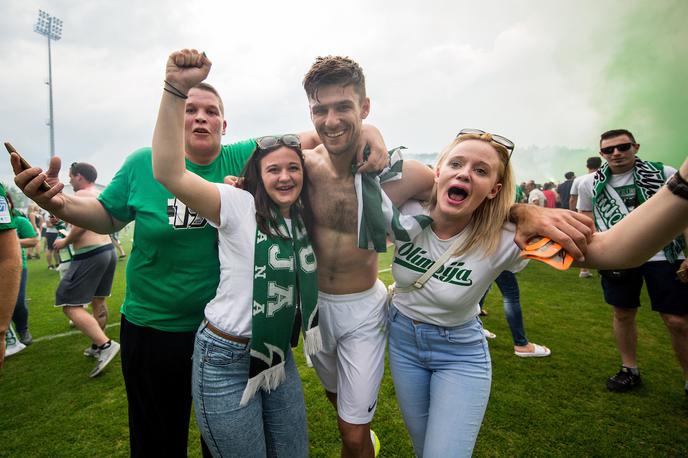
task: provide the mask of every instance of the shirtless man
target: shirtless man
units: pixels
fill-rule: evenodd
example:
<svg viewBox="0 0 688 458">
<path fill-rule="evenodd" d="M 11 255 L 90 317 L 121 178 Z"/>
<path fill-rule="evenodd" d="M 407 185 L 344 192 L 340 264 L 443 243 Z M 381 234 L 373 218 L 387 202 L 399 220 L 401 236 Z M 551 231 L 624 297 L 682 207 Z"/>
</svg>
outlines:
<svg viewBox="0 0 688 458">
<path fill-rule="evenodd" d="M 383 373 L 386 335 L 386 289 L 377 277 L 377 252 L 357 248 L 357 200 L 351 167 L 361 143 L 360 134 L 362 122 L 370 112 L 370 99 L 366 96 L 364 75 L 360 66 L 349 58 L 328 56 L 317 59 L 306 75 L 303 83 L 308 97 L 311 119 L 323 143 L 313 150 L 304 152 L 309 180 L 309 197 L 314 215 L 314 232 L 312 238 L 318 262 L 320 326 L 325 348 L 311 359 L 329 398 L 338 411 L 338 423 L 343 445 L 341 454 L 345 457 L 373 457 L 376 438 L 369 430 Z M 560 212 L 530 221 L 538 226 L 521 227 L 516 241 L 521 244 L 537 233 L 556 239 L 578 259 L 581 254 L 576 245 L 583 247 L 591 234 L 591 223 L 573 213 Z M 383 189 L 397 207 L 410 198 L 426 200 L 433 186 L 434 175 L 428 167 L 416 161 L 403 161 L 403 179 L 382 185 Z M 543 215 L 540 210 L 530 210 L 516 205 L 511 218 L 522 220 L 526 213 Z"/>
<path fill-rule="evenodd" d="M 104 332 L 107 319 L 107 307 L 104 299 L 110 295 L 117 259 L 113 246 L 108 235 L 99 234 L 73 225 L 66 238 L 56 240 L 53 244 L 56 252 L 71 244 L 75 253 L 69 269 L 58 285 L 55 305 L 62 308 L 65 314 L 92 342 L 91 346 L 84 351 L 84 355 L 99 358 L 96 365 L 89 377 L 95 377 L 108 365 L 119 351 L 119 344 L 109 339 Z M 92 165 L 85 163 L 72 163 L 69 172 L 70 183 L 78 197 L 96 197 L 99 193 L 95 185 L 97 171 Z M 84 307 L 90 302 L 92 306 L 93 315 L 89 314 Z"/>
</svg>

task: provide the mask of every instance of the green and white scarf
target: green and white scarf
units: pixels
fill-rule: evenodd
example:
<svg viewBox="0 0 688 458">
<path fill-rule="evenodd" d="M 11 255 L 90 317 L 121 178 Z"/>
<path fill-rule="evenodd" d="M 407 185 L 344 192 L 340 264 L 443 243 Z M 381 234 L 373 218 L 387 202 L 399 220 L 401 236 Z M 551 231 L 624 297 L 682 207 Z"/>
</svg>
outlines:
<svg viewBox="0 0 688 458">
<path fill-rule="evenodd" d="M 352 166 L 352 170 L 357 197 L 358 221 L 358 247 L 362 249 L 370 249 L 382 253 L 386 252 L 386 236 L 388 230 L 394 234 L 396 240 L 409 241 L 431 223 L 432 219 L 424 215 L 413 216 L 400 214 L 387 196 L 381 189 L 381 184 L 401 179 L 403 163 L 401 152 L 406 147 L 400 146 L 389 151 L 390 165 L 379 173 L 359 173 L 356 165 Z M 369 148 L 365 147 L 364 158 L 369 154 Z"/>
<path fill-rule="evenodd" d="M 246 405 L 259 389 L 269 391 L 276 388 L 283 382 L 286 376 L 284 365 L 290 343 L 297 307 L 301 306 L 302 327 L 304 334 L 304 348 L 307 354 L 312 355 L 321 350 L 322 342 L 318 324 L 316 258 L 303 222 L 296 212 L 292 209 L 291 220 L 291 236 L 288 230 L 284 219 L 277 211 L 278 233 L 291 237 L 286 239 L 275 235 L 265 235 L 257 227 L 254 252 L 255 263 L 254 268 L 252 317 L 252 331 L 250 357 L 249 379 L 240 402 L 241 407 Z"/>
<path fill-rule="evenodd" d="M 606 162 L 595 174 L 593 182 L 593 212 L 596 227 L 598 231 L 604 231 L 609 229 L 627 215 L 629 211 L 622 199 L 616 191 L 609 183 L 612 173 Z M 646 161 L 636 158 L 632 173 L 634 182 L 636 199 L 639 206 L 653 195 L 664 185 L 666 178 L 663 171 L 664 167 L 662 163 Z M 685 241 L 682 235 L 674 240 L 663 249 L 664 254 L 669 262 L 675 262 L 685 245 Z"/>
</svg>

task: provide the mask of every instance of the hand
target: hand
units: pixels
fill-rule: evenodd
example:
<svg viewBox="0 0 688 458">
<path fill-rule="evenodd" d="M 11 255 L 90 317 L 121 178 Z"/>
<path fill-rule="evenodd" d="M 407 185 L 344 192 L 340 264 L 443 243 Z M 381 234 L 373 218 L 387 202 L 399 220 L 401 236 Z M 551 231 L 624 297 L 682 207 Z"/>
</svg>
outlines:
<svg viewBox="0 0 688 458">
<path fill-rule="evenodd" d="M 245 178 L 229 175 L 225 176 L 223 181 L 224 183 L 234 187 L 241 188 L 243 184 Z"/>
<path fill-rule="evenodd" d="M 677 272 L 678 279 L 683 283 L 688 283 L 688 259 L 684 259 L 680 266 L 679 270 Z"/>
<path fill-rule="evenodd" d="M 588 243 L 591 239 L 594 229 L 594 225 L 591 219 L 584 215 L 566 210 L 545 208 L 527 204 L 517 204 L 511 207 L 510 215 L 512 220 L 516 222 L 517 226 L 515 241 L 522 250 L 526 245 L 528 240 L 538 235 L 545 236 L 558 243 L 579 262 L 583 262 Z"/>
<path fill-rule="evenodd" d="M 60 158 L 56 156 L 51 158 L 49 168 L 47 172 L 43 173 L 42 169 L 35 167 L 30 168 L 26 170 L 22 170 L 19 156 L 15 153 L 11 153 L 11 163 L 15 176 L 15 184 L 25 195 L 35 202 L 41 207 L 51 212 L 58 210 L 64 206 L 64 197 L 61 192 L 65 185 L 59 182 L 58 176 L 61 166 L 61 162 Z M 50 190 L 43 192 L 39 188 L 44 181 L 51 186 Z"/>
<path fill-rule="evenodd" d="M 56 250 L 60 250 L 65 248 L 67 244 L 65 240 L 66 239 L 56 239 L 53 243 L 53 249 Z"/>
<path fill-rule="evenodd" d="M 381 134 L 378 129 L 373 126 L 365 124 L 362 128 L 362 136 L 363 146 L 359 151 L 356 158 L 357 164 L 360 166 L 358 170 L 362 173 L 371 172 L 379 172 L 389 165 L 389 157 L 387 149 Z M 370 154 L 367 160 L 364 161 L 363 152 L 367 144 L 370 148 Z"/>
<path fill-rule="evenodd" d="M 205 54 L 201 53 L 194 49 L 185 49 L 172 53 L 167 59 L 165 80 L 172 84 L 176 88 L 186 94 L 192 88 L 207 78 L 212 64 Z"/>
</svg>

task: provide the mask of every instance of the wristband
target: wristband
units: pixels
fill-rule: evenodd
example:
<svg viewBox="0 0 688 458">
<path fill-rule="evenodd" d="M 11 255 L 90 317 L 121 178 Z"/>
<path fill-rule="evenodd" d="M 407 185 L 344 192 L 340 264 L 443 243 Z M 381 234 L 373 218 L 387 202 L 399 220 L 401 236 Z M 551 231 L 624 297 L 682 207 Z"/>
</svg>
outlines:
<svg viewBox="0 0 688 458">
<path fill-rule="evenodd" d="M 667 181 L 667 188 L 674 194 L 684 199 L 688 200 L 688 182 L 681 177 L 679 172 L 677 172 Z"/>
</svg>

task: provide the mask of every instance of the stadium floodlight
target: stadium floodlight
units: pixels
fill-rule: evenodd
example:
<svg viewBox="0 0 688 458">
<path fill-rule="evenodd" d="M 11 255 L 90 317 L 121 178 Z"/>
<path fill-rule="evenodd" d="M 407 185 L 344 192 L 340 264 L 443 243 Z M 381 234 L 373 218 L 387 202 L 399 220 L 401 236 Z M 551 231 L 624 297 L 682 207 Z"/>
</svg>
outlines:
<svg viewBox="0 0 688 458">
<path fill-rule="evenodd" d="M 38 18 L 34 27 L 34 31 L 46 37 L 48 42 L 48 52 L 49 76 L 47 84 L 49 87 L 49 110 L 50 118 L 49 122 L 50 132 L 50 157 L 52 158 L 55 154 L 54 129 L 53 102 L 52 87 L 53 87 L 52 80 L 51 45 L 51 40 L 58 41 L 61 37 L 63 21 L 40 9 Z"/>
</svg>

